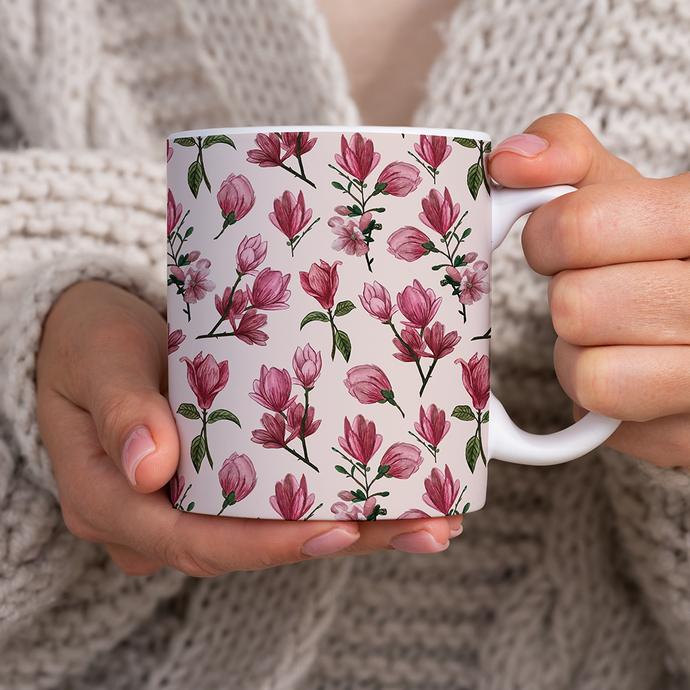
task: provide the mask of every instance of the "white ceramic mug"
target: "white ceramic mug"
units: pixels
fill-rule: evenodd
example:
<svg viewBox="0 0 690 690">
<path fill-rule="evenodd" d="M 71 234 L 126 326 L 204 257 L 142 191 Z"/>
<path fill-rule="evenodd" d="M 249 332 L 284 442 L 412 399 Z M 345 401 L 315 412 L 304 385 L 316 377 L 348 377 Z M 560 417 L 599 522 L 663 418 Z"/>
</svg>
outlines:
<svg viewBox="0 0 690 690">
<path fill-rule="evenodd" d="M 564 431 L 549 435 L 530 435 L 516 427 L 489 390 L 490 257 L 518 217 L 571 190 L 570 186 L 515 191 L 494 187 L 484 170 L 491 139 L 480 131 L 307 127 L 204 130 L 177 133 L 168 140 L 168 245 L 169 394 L 180 435 L 182 457 L 170 490 L 175 508 L 203 513 L 270 519 L 383 519 L 458 514 L 484 506 L 489 458 L 529 464 L 553 464 L 579 457 L 607 439 L 620 422 L 590 414 Z"/>
</svg>

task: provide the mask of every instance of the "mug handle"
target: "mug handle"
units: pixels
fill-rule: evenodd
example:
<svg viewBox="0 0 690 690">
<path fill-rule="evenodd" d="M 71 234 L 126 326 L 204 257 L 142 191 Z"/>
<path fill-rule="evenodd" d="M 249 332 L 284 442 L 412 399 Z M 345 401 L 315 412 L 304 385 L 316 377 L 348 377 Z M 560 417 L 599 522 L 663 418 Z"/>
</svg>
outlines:
<svg viewBox="0 0 690 690">
<path fill-rule="evenodd" d="M 489 457 L 520 464 L 535 465 L 546 465 L 559 464 L 579 457 L 593 450 L 611 436 L 621 422 L 589 412 L 582 419 L 565 429 L 554 433 L 541 435 L 525 432 L 512 421 L 500 401 L 491 393 L 490 398 L 490 417 L 488 447 Z M 492 186 L 492 252 L 501 244 L 514 224 L 521 216 L 562 195 L 574 191 L 574 187 L 563 185 L 531 189 L 515 189 Z"/>
</svg>

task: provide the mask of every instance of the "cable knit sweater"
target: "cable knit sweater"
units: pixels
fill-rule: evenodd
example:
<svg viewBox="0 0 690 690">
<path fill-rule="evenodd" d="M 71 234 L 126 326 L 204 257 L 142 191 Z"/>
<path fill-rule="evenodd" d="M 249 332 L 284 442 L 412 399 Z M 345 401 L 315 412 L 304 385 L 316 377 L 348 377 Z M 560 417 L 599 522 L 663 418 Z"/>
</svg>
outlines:
<svg viewBox="0 0 690 690">
<path fill-rule="evenodd" d="M 117 571 L 102 547 L 73 538 L 62 522 L 53 473 L 37 432 L 34 367 L 42 320 L 60 291 L 77 281 L 96 278 L 113 281 L 163 309 L 165 198 L 164 143 L 167 133 L 193 127 L 260 124 L 355 124 L 358 116 L 325 24 L 312 0 L 51 0 L 47 2 L 0 1 L 0 90 L 5 116 L 0 132 L 5 143 L 20 139 L 22 150 L 0 152 L 0 238 L 3 256 L 0 290 L 0 688 L 15 689 L 344 689 L 646 690 L 690 687 L 690 474 L 680 469 L 659 469 L 604 448 L 564 467 L 528 468 L 491 463 L 487 508 L 465 519 L 465 534 L 435 557 L 386 552 L 356 559 L 332 559 L 206 580 L 189 579 L 169 569 L 138 579 Z M 463 0 L 443 33 L 446 45 L 429 77 L 427 97 L 416 116 L 417 125 L 481 128 L 499 141 L 548 111 L 567 111 L 583 119 L 608 148 L 651 176 L 673 175 L 690 168 L 690 8 L 684 0 Z M 515 232 L 495 256 L 493 387 L 520 424 L 531 430 L 547 431 L 567 423 L 571 411 L 552 374 L 552 339 L 544 281 L 528 271 Z"/>
</svg>

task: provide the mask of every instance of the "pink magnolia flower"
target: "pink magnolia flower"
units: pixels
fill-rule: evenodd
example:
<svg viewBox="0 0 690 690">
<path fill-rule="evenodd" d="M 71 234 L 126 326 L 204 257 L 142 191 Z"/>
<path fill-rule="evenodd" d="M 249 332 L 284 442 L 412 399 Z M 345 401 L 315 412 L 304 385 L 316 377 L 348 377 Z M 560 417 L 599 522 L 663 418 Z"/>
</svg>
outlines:
<svg viewBox="0 0 690 690">
<path fill-rule="evenodd" d="M 371 222 L 372 214 L 368 212 L 359 217 L 357 224 L 352 218 L 344 219 L 339 216 L 335 216 L 330 219 L 328 223 L 336 237 L 331 246 L 335 251 L 343 251 L 350 256 L 362 256 L 368 252 L 369 247 L 365 240 L 363 233 Z"/>
<path fill-rule="evenodd" d="M 303 348 L 297 347 L 292 360 L 293 369 L 295 374 L 294 383 L 308 390 L 312 389 L 321 372 L 322 364 L 321 353 L 314 350 L 309 343 Z"/>
<path fill-rule="evenodd" d="M 357 132 L 347 141 L 344 135 L 341 138 L 341 155 L 336 154 L 335 159 L 339 166 L 358 181 L 363 182 L 366 178 L 378 164 L 380 160 L 380 154 L 375 152 L 372 140 L 364 138 L 361 134 Z"/>
<path fill-rule="evenodd" d="M 362 415 L 358 415 L 354 418 L 352 426 L 346 416 L 344 420 L 344 436 L 337 439 L 342 449 L 352 457 L 361 463 L 366 466 L 373 456 L 381 446 L 383 438 L 381 435 L 376 433 L 376 427 L 374 421 L 367 421 Z"/>
<path fill-rule="evenodd" d="M 236 254 L 236 259 L 237 271 L 244 275 L 256 275 L 256 270 L 266 258 L 268 245 L 266 241 L 262 242 L 261 234 L 259 234 L 251 238 L 247 236 L 240 242 Z"/>
<path fill-rule="evenodd" d="M 418 331 L 407 326 L 400 334 L 400 338 L 396 337 L 391 341 L 399 351 L 392 355 L 401 362 L 415 362 L 415 355 L 418 361 L 423 357 L 429 357 L 430 355 L 427 351 L 424 343 Z"/>
<path fill-rule="evenodd" d="M 428 478 L 424 480 L 424 484 L 426 491 L 422 497 L 424 502 L 444 515 L 448 515 L 452 510 L 460 489 L 460 480 L 454 480 L 449 467 L 446 464 L 444 473 L 441 472 L 439 468 L 433 468 Z"/>
<path fill-rule="evenodd" d="M 186 266 L 186 269 L 176 266 L 171 267 L 170 272 L 173 276 L 183 283 L 183 301 L 189 304 L 195 304 L 206 296 L 206 293 L 214 290 L 216 286 L 214 282 L 208 279 L 211 262 L 206 259 L 199 259 L 195 265 Z"/>
<path fill-rule="evenodd" d="M 170 481 L 170 496 L 172 505 L 175 506 L 179 500 L 182 496 L 184 489 L 185 484 L 185 480 L 184 476 L 178 475 L 177 473 L 173 475 Z"/>
<path fill-rule="evenodd" d="M 466 305 L 470 305 L 480 300 L 484 294 L 488 294 L 490 290 L 489 283 L 485 280 L 488 275 L 488 264 L 483 261 L 477 261 L 473 267 L 468 267 L 460 271 L 452 267 L 448 267 L 446 271 L 449 277 L 459 284 L 461 290 L 458 298 L 461 303 Z"/>
<path fill-rule="evenodd" d="M 419 173 L 419 169 L 414 165 L 399 161 L 391 163 L 385 167 L 378 177 L 377 183 L 387 185 L 382 193 L 398 197 L 405 197 L 416 189 L 421 182 L 421 177 Z"/>
<path fill-rule="evenodd" d="M 407 286 L 402 293 L 398 293 L 397 298 L 397 303 L 400 310 L 407 320 L 403 322 L 404 324 L 420 330 L 426 328 L 435 316 L 442 302 L 442 298 L 436 298 L 434 291 L 430 288 L 425 290 L 416 278 L 411 286 Z"/>
<path fill-rule="evenodd" d="M 280 198 L 276 198 L 273 205 L 274 211 L 269 214 L 269 218 L 272 224 L 282 232 L 288 239 L 292 239 L 302 231 L 308 224 L 313 214 L 312 209 L 306 209 L 303 192 L 299 191 L 297 199 L 290 190 L 286 190 Z"/>
<path fill-rule="evenodd" d="M 283 412 L 295 401 L 296 396 L 290 397 L 292 390 L 292 381 L 289 373 L 286 369 L 280 370 L 274 367 L 268 369 L 266 365 L 262 365 L 259 379 L 254 380 L 253 385 L 253 393 L 249 393 L 249 397 L 262 406 L 274 412 Z"/>
<path fill-rule="evenodd" d="M 169 140 L 166 141 L 167 147 L 167 162 L 169 162 L 170 161 L 172 157 L 174 152 L 173 148 L 170 144 Z"/>
<path fill-rule="evenodd" d="M 420 450 L 412 444 L 399 442 L 392 445 L 385 453 L 380 462 L 380 466 L 389 468 L 385 476 L 400 479 L 407 479 L 418 470 L 423 461 Z"/>
<path fill-rule="evenodd" d="M 485 409 L 488 403 L 490 395 L 490 368 L 488 355 L 483 355 L 480 359 L 477 352 L 467 363 L 461 358 L 455 361 L 456 364 L 461 362 L 463 384 L 465 388 L 470 395 L 475 409 L 480 410 Z"/>
<path fill-rule="evenodd" d="M 423 406 L 420 406 L 419 422 L 413 425 L 418 434 L 433 447 L 437 449 L 442 439 L 449 433 L 451 426 L 450 422 L 446 420 L 445 411 L 439 410 L 435 404 L 431 404 L 425 413 Z"/>
<path fill-rule="evenodd" d="M 196 396 L 199 406 L 205 410 L 210 409 L 216 396 L 225 386 L 229 379 L 229 368 L 227 360 L 217 363 L 213 355 L 209 354 L 204 358 L 203 353 L 199 352 L 192 363 L 186 356 L 179 359 L 187 364 L 187 378 L 189 386 Z"/>
<path fill-rule="evenodd" d="M 388 245 L 388 251 L 397 258 L 409 262 L 413 262 L 430 252 L 423 245 L 431 241 L 429 237 L 422 231 L 412 226 L 404 226 L 391 234 L 387 241 Z"/>
<path fill-rule="evenodd" d="M 168 354 L 171 354 L 179 349 L 179 347 L 186 337 L 181 329 L 177 329 L 171 333 L 170 329 L 170 325 L 168 322 Z"/>
<path fill-rule="evenodd" d="M 289 154 L 282 155 L 282 150 L 281 140 L 277 133 L 265 134 L 260 132 L 255 139 L 255 143 L 260 148 L 249 150 L 247 154 L 247 161 L 251 163 L 257 164 L 261 167 L 279 167 Z"/>
<path fill-rule="evenodd" d="M 359 296 L 360 301 L 365 310 L 372 316 L 383 323 L 389 322 L 397 311 L 397 306 L 393 305 L 390 294 L 387 289 L 376 281 L 372 285 L 364 283 L 363 294 Z"/>
<path fill-rule="evenodd" d="M 428 514 L 421 510 L 417 509 L 409 509 L 400 515 L 397 519 L 425 519 L 430 517 Z"/>
<path fill-rule="evenodd" d="M 433 169 L 437 170 L 441 163 L 446 160 L 452 151 L 452 147 L 447 144 L 447 137 L 434 135 L 430 136 L 425 135 L 421 135 L 419 143 L 414 143 L 414 148 L 419 157 Z"/>
<path fill-rule="evenodd" d="M 317 141 L 317 137 L 309 139 L 310 132 L 281 132 L 281 144 L 286 153 L 284 159 L 296 155 L 302 155 L 308 152 L 313 148 Z"/>
<path fill-rule="evenodd" d="M 265 346 L 269 336 L 265 332 L 260 329 L 267 325 L 267 315 L 259 313 L 256 309 L 250 309 L 243 313 L 239 323 L 235 324 L 234 318 L 232 319 L 234 334 L 241 341 L 249 345 L 255 344 L 261 346 Z"/>
<path fill-rule="evenodd" d="M 232 294 L 232 288 L 228 286 L 224 290 L 222 298 L 217 294 L 215 296 L 215 307 L 219 315 L 223 316 L 225 313 L 225 319 L 232 323 L 244 313 L 248 303 L 248 297 L 245 291 L 238 289 Z M 231 294 L 232 296 L 232 301 L 229 305 Z"/>
<path fill-rule="evenodd" d="M 391 391 L 392 387 L 390 382 L 385 373 L 376 365 L 370 364 L 368 365 L 359 365 L 352 368 L 347 372 L 344 382 L 350 394 L 363 404 L 371 404 L 380 402 L 386 399 L 381 391 Z"/>
<path fill-rule="evenodd" d="M 299 434 L 297 430 L 291 430 L 289 435 L 286 439 L 286 423 L 285 418 L 279 413 L 272 414 L 264 413 L 261 418 L 262 429 L 253 430 L 251 440 L 267 449 L 279 449 L 284 447 Z"/>
<path fill-rule="evenodd" d="M 270 504 L 281 517 L 286 520 L 299 520 L 309 511 L 315 500 L 315 494 L 309 494 L 305 475 L 304 474 L 299 482 L 292 474 L 288 473 L 282 482 L 275 483 L 275 494 L 269 498 Z"/>
<path fill-rule="evenodd" d="M 169 237 L 175 229 L 182 215 L 183 209 L 182 204 L 176 204 L 172 191 L 168 188 L 167 203 L 167 236 Z"/>
<path fill-rule="evenodd" d="M 334 515 L 336 520 L 341 521 L 366 521 L 376 506 L 376 497 L 371 497 L 363 503 L 353 503 L 349 504 L 342 502 L 337 502 L 332 505 L 330 510 Z"/>
<path fill-rule="evenodd" d="M 303 271 L 299 272 L 301 285 L 304 291 L 309 295 L 316 299 L 324 309 L 329 309 L 333 307 L 336 293 L 339 285 L 339 280 L 337 268 L 342 262 L 336 261 L 331 265 L 321 259 L 319 266 L 315 263 L 312 264 L 308 273 Z"/>
<path fill-rule="evenodd" d="M 287 288 L 292 274 L 287 274 L 283 275 L 280 271 L 269 268 L 264 268 L 256 277 L 252 286 L 247 288 L 249 302 L 254 308 L 268 311 L 289 309 L 289 305 L 287 301 L 292 293 Z"/>
<path fill-rule="evenodd" d="M 287 427 L 291 432 L 293 437 L 306 438 L 314 434 L 320 426 L 322 420 L 314 420 L 315 410 L 314 406 L 309 406 L 305 418 L 304 405 L 301 403 L 292 403 L 287 412 Z"/>
<path fill-rule="evenodd" d="M 232 213 L 234 213 L 234 220 L 237 221 L 246 216 L 252 208 L 255 202 L 255 193 L 248 179 L 242 175 L 230 174 L 222 183 L 217 194 L 217 200 L 225 219 Z"/>
<path fill-rule="evenodd" d="M 228 496 L 234 492 L 235 502 L 239 502 L 248 496 L 252 492 L 256 485 L 257 481 L 257 475 L 252 462 L 247 455 L 234 452 L 231 456 L 226 459 L 218 473 L 218 478 L 225 496 Z"/>
<path fill-rule="evenodd" d="M 448 188 L 446 187 L 443 197 L 437 189 L 432 189 L 427 197 L 422 200 L 422 204 L 423 212 L 419 214 L 419 219 L 427 226 L 438 233 L 443 236 L 450 230 L 457 219 L 460 213 L 461 208 L 459 203 L 454 204 Z"/>
<path fill-rule="evenodd" d="M 438 360 L 452 353 L 455 346 L 460 342 L 461 338 L 456 331 L 451 331 L 445 335 L 445 326 L 439 322 L 435 322 L 431 328 L 424 329 L 424 338 L 434 359 Z"/>
</svg>

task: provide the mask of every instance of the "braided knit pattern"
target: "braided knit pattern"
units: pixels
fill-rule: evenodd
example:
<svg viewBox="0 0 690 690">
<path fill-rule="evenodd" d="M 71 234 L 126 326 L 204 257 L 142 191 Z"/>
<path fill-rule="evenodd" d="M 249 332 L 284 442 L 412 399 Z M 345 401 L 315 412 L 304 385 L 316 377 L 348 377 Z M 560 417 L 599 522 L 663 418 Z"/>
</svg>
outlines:
<svg viewBox="0 0 690 690">
<path fill-rule="evenodd" d="M 42 321 L 57 297 L 75 281 L 110 280 L 164 310 L 165 190 L 162 136 L 189 127 L 253 124 L 354 124 L 358 117 L 322 18 L 311 0 L 146 0 L 53 0 L 41 3 L 0 0 L 0 113 L 12 112 L 0 125 L 1 141 L 42 148 L 0 153 L 0 244 L 3 250 L 0 308 L 0 687 L 8 690 L 177 689 L 450 690 L 688 690 L 690 673 L 690 475 L 684 470 L 655 468 L 604 448 L 575 463 L 547 469 L 491 463 L 487 507 L 465 518 L 465 534 L 434 558 L 387 552 L 350 560 L 327 560 L 197 581 L 168 570 L 143 578 L 132 578 L 115 569 L 102 546 L 82 542 L 68 533 L 61 518 L 55 481 L 38 433 L 34 376 Z M 545 113 L 563 109 L 583 119 L 610 149 L 649 175 L 672 175 L 690 167 L 690 91 L 687 76 L 688 4 L 680 0 L 462 0 L 445 34 L 445 47 L 429 79 L 427 99 L 417 114 L 417 125 L 485 128 L 499 141 Z M 530 430 L 551 431 L 570 422 L 570 406 L 552 374 L 553 331 L 548 316 L 545 281 L 526 268 L 517 229 L 494 255 L 492 386 L 519 424 Z"/>
</svg>

